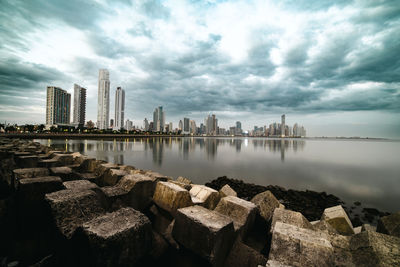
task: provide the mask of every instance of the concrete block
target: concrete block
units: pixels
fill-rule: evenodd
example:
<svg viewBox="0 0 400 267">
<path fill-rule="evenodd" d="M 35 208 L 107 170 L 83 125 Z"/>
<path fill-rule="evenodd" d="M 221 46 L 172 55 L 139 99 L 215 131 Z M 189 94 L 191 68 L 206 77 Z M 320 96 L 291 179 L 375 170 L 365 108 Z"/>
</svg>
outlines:
<svg viewBox="0 0 400 267">
<path fill-rule="evenodd" d="M 228 196 L 221 199 L 215 209 L 215 211 L 227 216 L 233 220 L 234 224 L 235 231 L 238 231 L 242 237 L 246 236 L 249 229 L 253 226 L 257 211 L 257 207 L 254 203 L 232 196 Z"/>
<path fill-rule="evenodd" d="M 312 224 L 299 212 L 297 212 L 289 210 L 284 209 L 276 208 L 273 213 L 271 225 L 271 234 L 273 231 L 273 229 L 277 222 L 279 222 L 292 225 L 301 228 L 309 229 L 313 230 L 314 228 Z"/>
<path fill-rule="evenodd" d="M 28 155 L 24 156 L 18 156 L 16 159 L 17 166 L 21 168 L 36 168 L 38 164 L 38 161 L 39 159 L 37 155 Z"/>
<path fill-rule="evenodd" d="M 71 165 L 74 164 L 73 156 L 70 154 L 64 154 L 54 153 L 52 156 L 53 159 L 58 160 L 61 164 L 63 166 L 67 165 Z"/>
<path fill-rule="evenodd" d="M 63 235 L 65 238 L 70 239 L 75 231 L 77 227 L 80 227 L 84 223 L 104 213 L 106 211 L 101 207 L 99 198 L 93 190 L 70 190 L 66 189 L 48 194 L 45 195 L 45 199 L 50 207 L 55 225 L 59 233 Z"/>
<path fill-rule="evenodd" d="M 200 206 L 193 206 L 189 207 L 178 209 L 176 216 L 172 234 L 175 240 L 179 242 L 183 246 L 193 252 L 207 260 L 214 266 L 222 266 L 234 242 L 234 229 L 233 222 L 230 218 L 219 213 Z"/>
<path fill-rule="evenodd" d="M 339 206 L 336 206 L 325 209 L 322 215 L 321 220 L 324 220 L 328 222 L 339 234 L 346 235 L 353 235 L 354 233 L 353 226 L 345 211 L 344 210 L 341 205 L 337 205 Z"/>
<path fill-rule="evenodd" d="M 122 208 L 114 212 L 105 214 L 83 223 L 81 228 L 76 232 L 76 236 L 80 235 L 82 238 L 75 238 L 80 241 L 76 247 L 77 252 L 81 254 L 83 258 L 87 258 L 81 264 L 85 265 L 102 266 L 136 266 L 144 256 L 148 255 L 152 247 L 152 237 L 153 237 L 150 220 L 145 215 L 131 208 Z M 84 256 L 82 252 L 87 252 Z"/>
<path fill-rule="evenodd" d="M 117 185 L 123 189 L 128 193 L 126 198 L 127 204 L 135 209 L 143 211 L 145 209 L 150 205 L 154 192 L 154 181 L 150 178 L 144 175 L 140 174 L 134 174 L 132 175 L 126 175 L 119 181 Z"/>
<path fill-rule="evenodd" d="M 85 190 L 98 188 L 99 187 L 95 184 L 87 180 L 76 180 L 72 181 L 68 181 L 63 183 L 65 189 L 78 190 Z"/>
<path fill-rule="evenodd" d="M 269 260 L 274 260 L 286 265 L 305 266 L 333 266 L 333 262 L 332 258 L 333 252 L 333 248 L 325 233 L 315 231 L 280 222 L 276 222 L 275 226 L 272 233 L 271 246 L 269 257 Z"/>
<path fill-rule="evenodd" d="M 275 208 L 279 208 L 280 203 L 270 191 L 267 191 L 260 193 L 253 197 L 250 201 L 259 206 L 260 213 L 261 216 L 265 221 L 270 222 L 271 219 Z"/>
<path fill-rule="evenodd" d="M 117 169 L 108 169 L 103 173 L 102 180 L 102 184 L 104 184 L 106 186 L 112 186 L 118 183 L 122 177 L 128 174 L 125 170 Z"/>
<path fill-rule="evenodd" d="M 170 214 L 175 215 L 177 209 L 187 207 L 193 205 L 190 195 L 188 191 L 182 188 L 177 185 L 167 182 L 158 182 L 153 196 L 153 200 L 156 205 L 161 208 L 169 212 Z"/>
<path fill-rule="evenodd" d="M 260 265 L 264 266 L 267 262 L 267 258 L 263 255 L 257 251 L 243 243 L 239 240 L 236 240 L 224 264 L 225 267 L 244 267 L 242 266 L 251 267 L 257 267 Z"/>
<path fill-rule="evenodd" d="M 227 184 L 225 185 L 219 190 L 220 196 L 222 198 L 228 196 L 232 196 L 237 197 L 237 193 Z"/>
<path fill-rule="evenodd" d="M 102 194 L 104 197 L 103 207 L 104 205 L 108 211 L 114 211 L 127 205 L 128 193 L 127 191 L 122 188 L 118 186 L 105 186 L 98 189 L 102 191 Z"/>
<path fill-rule="evenodd" d="M 192 185 L 192 189 L 190 190 L 190 194 L 192 198 L 192 201 L 197 204 L 209 209 L 214 209 L 217 205 L 220 199 L 220 197 L 219 192 L 209 187 L 202 185 Z"/>
<path fill-rule="evenodd" d="M 58 176 L 64 181 L 68 181 L 77 180 L 80 178 L 75 172 L 74 173 L 70 167 L 63 166 L 65 167 L 56 167 L 50 168 L 50 171 L 51 175 Z"/>
<path fill-rule="evenodd" d="M 178 182 L 183 183 L 188 185 L 193 183 L 192 182 L 190 179 L 189 179 L 185 177 L 180 176 L 175 180 Z"/>
</svg>

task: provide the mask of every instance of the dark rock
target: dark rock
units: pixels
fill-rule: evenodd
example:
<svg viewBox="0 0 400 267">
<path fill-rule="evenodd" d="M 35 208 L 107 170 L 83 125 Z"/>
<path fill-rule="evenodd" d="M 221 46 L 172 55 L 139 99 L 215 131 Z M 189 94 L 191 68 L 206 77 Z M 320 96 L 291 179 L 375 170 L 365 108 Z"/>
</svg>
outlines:
<svg viewBox="0 0 400 267">
<path fill-rule="evenodd" d="M 257 251 L 243 243 L 239 240 L 236 240 L 226 260 L 225 261 L 224 266 L 229 267 L 240 267 L 244 266 L 249 267 L 257 267 L 260 265 L 265 266 L 267 259 L 266 257 Z"/>
<path fill-rule="evenodd" d="M 34 155 L 27 155 L 25 156 L 19 156 L 16 158 L 16 162 L 18 166 L 18 167 L 23 168 L 36 168 L 38 164 L 38 156 Z"/>
<path fill-rule="evenodd" d="M 271 192 L 267 190 L 267 191 L 258 194 L 251 199 L 251 201 L 259 207 L 261 217 L 265 219 L 268 223 L 271 219 L 275 208 L 279 208 L 280 203 Z"/>
<path fill-rule="evenodd" d="M 49 204 L 53 217 L 55 225 L 60 233 L 68 239 L 71 238 L 76 228 L 81 226 L 85 222 L 94 218 L 105 212 L 101 206 L 100 201 L 96 193 L 91 190 L 62 190 L 45 195 L 45 199 Z"/>
<path fill-rule="evenodd" d="M 76 180 L 74 181 L 68 181 L 63 183 L 65 189 L 80 190 L 94 189 L 99 187 L 97 185 L 87 180 Z"/>
<path fill-rule="evenodd" d="M 59 176 L 63 181 L 70 181 L 79 179 L 79 175 L 78 175 L 74 172 L 73 172 L 71 168 L 65 166 L 63 167 L 56 167 L 50 168 L 50 173 L 55 176 Z"/>
<path fill-rule="evenodd" d="M 80 265 L 109 266 L 136 266 L 140 266 L 139 261 L 148 254 L 152 247 L 152 233 L 151 224 L 148 218 L 140 212 L 130 208 L 122 208 L 117 211 L 100 216 L 84 223 L 81 228 L 77 231 L 74 240 L 77 240 L 76 251 L 81 260 Z"/>
<path fill-rule="evenodd" d="M 103 206 L 109 211 L 114 211 L 127 205 L 128 201 L 128 192 L 124 189 L 118 186 L 105 186 L 107 187 L 102 187 L 98 189 L 101 190 L 102 194 L 104 197 Z"/>
</svg>

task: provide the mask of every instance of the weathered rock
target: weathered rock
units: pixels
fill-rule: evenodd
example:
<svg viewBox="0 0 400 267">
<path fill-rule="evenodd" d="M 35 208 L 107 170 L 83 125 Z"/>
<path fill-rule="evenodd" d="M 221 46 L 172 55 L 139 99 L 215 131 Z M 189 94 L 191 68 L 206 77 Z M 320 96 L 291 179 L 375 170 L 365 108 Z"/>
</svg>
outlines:
<svg viewBox="0 0 400 267">
<path fill-rule="evenodd" d="M 350 240 L 350 246 L 351 252 L 353 256 L 353 261 L 356 266 L 400 266 L 400 238 L 379 233 L 372 231 L 366 231 L 352 236 Z"/>
<path fill-rule="evenodd" d="M 158 233 L 162 235 L 171 245 L 177 249 L 179 248 L 179 246 L 173 238 L 172 235 L 172 230 L 174 225 L 174 221 L 173 217 L 168 214 L 166 214 L 163 210 L 158 208 L 154 205 L 150 208 L 150 212 L 152 216 L 152 225 L 154 230 Z"/>
<path fill-rule="evenodd" d="M 361 233 L 362 229 L 362 226 L 358 226 L 358 227 L 353 228 L 354 233 L 356 234 Z"/>
<path fill-rule="evenodd" d="M 363 232 L 364 231 L 375 231 L 376 233 L 377 227 L 375 226 L 373 226 L 369 224 L 363 224 L 362 227 L 361 231 Z"/>
<path fill-rule="evenodd" d="M 156 205 L 169 212 L 173 215 L 175 214 L 177 209 L 187 207 L 193 205 L 190 195 L 188 191 L 182 188 L 177 185 L 167 182 L 158 182 L 154 193 L 153 200 Z"/>
<path fill-rule="evenodd" d="M 192 184 L 192 181 L 189 179 L 185 177 L 180 176 L 175 180 L 178 182 L 186 184 Z"/>
<path fill-rule="evenodd" d="M 259 194 L 258 194 L 251 199 L 252 200 L 250 201 L 259 206 L 260 213 L 261 217 L 267 221 L 268 223 L 271 219 L 275 208 L 279 208 L 280 203 L 270 191 L 266 191 Z"/>
<path fill-rule="evenodd" d="M 64 154 L 54 153 L 52 156 L 52 158 L 60 162 L 62 166 L 63 165 L 72 165 L 74 163 L 73 156 L 70 154 Z"/>
<path fill-rule="evenodd" d="M 386 216 L 382 217 L 379 219 L 376 231 L 382 233 L 394 236 L 400 237 L 400 212 L 399 212 Z"/>
<path fill-rule="evenodd" d="M 265 265 L 268 259 L 263 255 L 257 251 L 243 243 L 239 240 L 236 240 L 224 264 L 225 267 L 244 267 L 242 266 L 251 267 L 256 267 L 260 265 Z"/>
<path fill-rule="evenodd" d="M 21 156 L 17 157 L 16 162 L 19 167 L 24 168 L 36 168 L 38 164 L 38 160 L 39 160 L 38 156 L 34 155 L 28 155 L 24 156 Z"/>
<path fill-rule="evenodd" d="M 71 238 L 77 227 L 81 226 L 85 222 L 90 220 L 105 212 L 103 208 L 101 207 L 100 202 L 95 192 L 91 190 L 70 190 L 66 189 L 48 194 L 45 195 L 45 199 L 48 203 L 52 212 L 55 224 L 59 232 L 68 239 Z"/>
<path fill-rule="evenodd" d="M 87 180 L 96 184 L 99 184 L 98 178 L 100 178 L 94 173 L 90 172 L 86 172 L 84 173 L 78 173 L 76 174 L 80 177 L 78 178 L 81 179 Z"/>
<path fill-rule="evenodd" d="M 128 193 L 126 200 L 128 205 L 138 210 L 142 211 L 149 206 L 152 200 L 152 197 L 154 193 L 154 183 L 152 179 L 146 176 L 139 174 L 135 174 L 131 175 L 127 175 L 122 178 L 117 185 L 123 189 Z"/>
<path fill-rule="evenodd" d="M 99 165 L 98 166 L 95 170 L 95 172 L 98 176 L 102 176 L 104 173 L 110 169 L 118 169 L 118 165 L 117 164 L 109 163 L 103 163 Z"/>
<path fill-rule="evenodd" d="M 192 185 L 192 190 L 191 188 L 190 193 L 193 203 L 197 204 L 209 209 L 214 209 L 218 203 L 220 199 L 220 197 L 219 192 L 209 187 L 202 185 Z"/>
<path fill-rule="evenodd" d="M 206 259 L 214 266 L 222 266 L 225 259 L 234 242 L 234 228 L 232 220 L 230 218 L 219 213 L 200 206 L 191 206 L 193 207 L 180 208 L 177 212 L 173 229 L 173 237 L 182 245 L 188 249 Z"/>
<path fill-rule="evenodd" d="M 354 234 L 353 226 L 345 211 L 344 210 L 341 205 L 340 205 L 328 208 L 325 209 L 321 218 L 321 220 L 325 220 L 326 221 L 341 234 L 344 235 L 350 235 Z"/>
<path fill-rule="evenodd" d="M 104 161 L 98 161 L 94 158 L 85 157 L 80 165 L 80 168 L 79 168 L 81 172 L 95 172 L 95 171 L 99 165 L 105 163 Z"/>
<path fill-rule="evenodd" d="M 133 266 L 139 262 L 142 258 L 148 254 L 152 246 L 152 235 L 151 224 L 148 218 L 143 214 L 131 208 L 122 208 L 117 211 L 100 216 L 84 223 L 77 233 L 77 235 L 83 235 L 83 238 L 75 238 L 80 241 L 77 246 L 78 252 L 87 251 L 83 257 L 87 257 L 84 265 L 88 264 L 96 266 Z"/>
<path fill-rule="evenodd" d="M 67 189 L 77 190 L 81 190 L 94 189 L 98 187 L 97 185 L 87 180 L 76 180 L 74 181 L 68 181 L 63 183 L 64 187 Z"/>
<path fill-rule="evenodd" d="M 276 208 L 273 213 L 271 225 L 271 232 L 273 232 L 273 229 L 277 222 L 279 222 L 292 225 L 301 228 L 310 229 L 314 229 L 313 226 L 301 213 L 289 210 Z"/>
<path fill-rule="evenodd" d="M 49 174 L 49 170 L 45 168 L 25 168 L 21 169 L 14 169 L 13 171 L 13 175 L 8 178 L 12 180 L 7 180 L 8 184 L 11 186 L 16 187 L 20 179 L 31 178 L 48 176 Z"/>
<path fill-rule="evenodd" d="M 50 168 L 50 171 L 51 175 L 58 176 L 64 181 L 69 181 L 76 180 L 80 178 L 76 173 L 72 171 L 73 170 L 69 167 L 63 166 L 65 167 L 56 167 Z"/>
<path fill-rule="evenodd" d="M 228 196 L 221 199 L 215 209 L 215 211 L 227 216 L 233 220 L 234 224 L 235 231 L 239 232 L 241 236 L 245 236 L 249 228 L 253 225 L 256 215 L 257 211 L 257 207 L 254 203 L 232 196 Z"/>
<path fill-rule="evenodd" d="M 119 169 L 125 171 L 130 174 L 130 172 L 136 170 L 136 168 L 132 166 L 126 165 L 122 165 L 118 166 Z"/>
<path fill-rule="evenodd" d="M 103 177 L 102 181 L 104 185 L 108 186 L 112 186 L 118 183 L 120 179 L 124 176 L 128 174 L 125 170 L 117 169 L 108 169 L 103 173 Z"/>
<path fill-rule="evenodd" d="M 330 242 L 329 242 L 325 233 L 315 231 L 280 222 L 276 222 L 275 226 L 272 233 L 271 248 L 269 256 L 269 260 L 274 260 L 283 264 L 299 266 L 333 266 L 332 258 L 333 252 L 333 248 Z"/>
<path fill-rule="evenodd" d="M 107 210 L 112 211 L 118 210 L 120 208 L 126 206 L 128 196 L 128 192 L 122 188 L 118 186 L 105 186 L 98 189 L 102 191 L 102 195 L 104 196 L 103 206 L 105 206 Z"/>
<path fill-rule="evenodd" d="M 228 196 L 232 196 L 236 197 L 237 195 L 237 193 L 227 184 L 223 186 L 219 191 L 221 198 Z"/>
<path fill-rule="evenodd" d="M 333 248 L 333 255 L 332 259 L 334 264 L 333 265 L 333 266 L 337 266 L 350 267 L 354 266 L 351 252 L 350 251 L 350 236 L 345 236 L 338 234 L 333 233 L 329 233 L 327 236 Z"/>
<path fill-rule="evenodd" d="M 79 152 L 75 152 L 71 154 L 73 159 L 74 164 L 80 164 L 78 165 L 82 164 L 85 159 L 85 156 L 83 155 Z"/>
<path fill-rule="evenodd" d="M 161 174 L 157 172 L 151 171 L 146 171 L 142 174 L 144 174 L 149 177 L 153 179 L 155 182 L 162 181 L 166 181 L 173 180 L 172 177 L 166 176 Z"/>
</svg>

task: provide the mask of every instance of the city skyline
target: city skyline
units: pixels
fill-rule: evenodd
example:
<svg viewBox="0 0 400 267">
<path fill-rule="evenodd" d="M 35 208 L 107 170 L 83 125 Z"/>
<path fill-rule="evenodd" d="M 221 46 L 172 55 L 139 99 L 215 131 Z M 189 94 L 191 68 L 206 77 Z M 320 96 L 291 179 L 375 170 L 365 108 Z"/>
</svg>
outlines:
<svg viewBox="0 0 400 267">
<path fill-rule="evenodd" d="M 43 1 L 3 2 L 0 20 L 6 29 L 0 33 L 2 38 L 0 71 L 0 121 L 15 123 L 45 123 L 46 103 L 46 87 L 52 85 L 62 88 L 72 95 L 74 82 L 87 89 L 86 121 L 97 121 L 98 70 L 104 68 L 110 71 L 110 88 L 122 87 L 126 92 L 125 118 L 129 118 L 135 125 L 142 125 L 144 118 L 150 118 L 155 106 L 163 106 L 169 121 L 176 125 L 184 116 L 201 123 L 208 114 L 217 114 L 222 127 L 227 129 L 241 120 L 243 129 L 252 129 L 254 125 L 267 125 L 283 113 L 287 115 L 286 124 L 291 125 L 298 122 L 306 126 L 309 136 L 358 136 L 400 138 L 400 84 L 398 70 L 400 66 L 398 4 L 388 1 L 326 1 L 293 3 L 293 1 L 226 1 L 178 2 L 169 1 L 113 2 L 80 3 L 73 1 Z M 115 117 L 114 110 L 110 108 L 106 125 Z M 110 97 L 110 105 L 115 106 L 114 98 Z"/>
</svg>

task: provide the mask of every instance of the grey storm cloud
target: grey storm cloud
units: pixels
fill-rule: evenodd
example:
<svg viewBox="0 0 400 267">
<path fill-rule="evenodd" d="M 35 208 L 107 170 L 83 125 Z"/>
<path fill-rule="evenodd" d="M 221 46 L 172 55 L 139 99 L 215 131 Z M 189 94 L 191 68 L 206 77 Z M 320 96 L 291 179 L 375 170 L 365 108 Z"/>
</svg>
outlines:
<svg viewBox="0 0 400 267">
<path fill-rule="evenodd" d="M 188 1 L 178 4 L 165 1 L 44 1 L 1 1 L 0 16 L 0 84 L 0 94 L 12 97 L 43 90 L 47 84 L 58 84 L 70 86 L 76 82 L 86 83 L 92 94 L 96 94 L 98 69 L 107 67 L 110 71 L 112 87 L 121 85 L 127 90 L 127 109 L 133 114 L 147 114 L 158 105 L 163 105 L 170 116 L 182 116 L 193 113 L 224 112 L 250 112 L 257 113 L 286 111 L 303 113 L 347 111 L 381 111 L 400 112 L 400 6 L 397 1 L 282 1 L 278 3 L 266 1 L 280 12 L 276 18 L 267 13 L 256 16 L 258 8 L 269 11 L 267 7 L 252 2 L 208 1 Z M 68 44 L 60 43 L 60 52 L 51 54 L 57 64 L 44 60 L 33 53 L 32 43 L 38 48 L 42 45 L 35 39 L 41 33 L 45 34 L 58 27 L 65 30 L 67 40 L 70 29 L 75 30 Z M 80 48 L 74 47 L 74 43 L 85 44 Z M 243 16 L 235 16 L 235 7 L 238 14 L 243 11 Z M 88 105 L 95 111 L 95 103 Z M 72 54 L 67 58 L 62 57 L 66 53 Z M 272 21 L 277 18 L 283 21 Z M 21 101 L 15 98 L 14 103 Z"/>
</svg>

